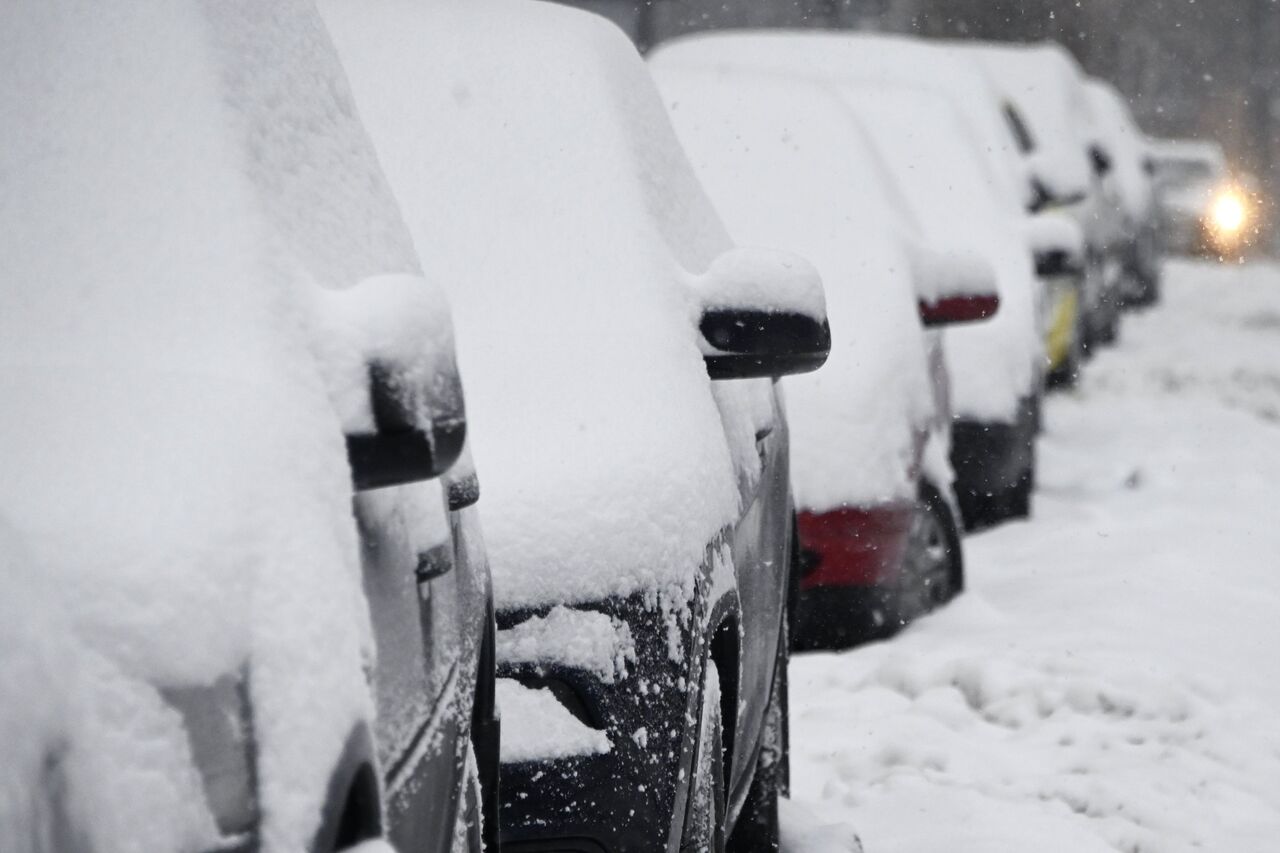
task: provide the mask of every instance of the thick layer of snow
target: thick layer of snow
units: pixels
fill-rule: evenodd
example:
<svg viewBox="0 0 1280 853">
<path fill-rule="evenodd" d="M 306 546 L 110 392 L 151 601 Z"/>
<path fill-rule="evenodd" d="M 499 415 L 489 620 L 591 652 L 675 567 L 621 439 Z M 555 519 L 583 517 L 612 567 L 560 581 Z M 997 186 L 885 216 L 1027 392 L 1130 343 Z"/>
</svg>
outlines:
<svg viewBox="0 0 1280 853">
<path fill-rule="evenodd" d="M 347 68 L 357 99 L 424 260 L 448 291 L 459 333 L 459 362 L 468 383 L 471 446 L 484 479 L 483 513 L 498 605 L 570 603 L 678 584 L 686 590 L 712 536 L 738 516 L 738 474 L 756 477 L 755 431 L 769 414 L 769 382 L 721 383 L 712 390 L 698 347 L 699 300 L 688 283 L 732 245 L 681 151 L 642 61 L 620 30 L 596 16 L 545 3 L 326 0 L 321 6 Z"/>
<path fill-rule="evenodd" d="M 535 616 L 509 629 L 499 631 L 497 639 L 497 658 L 499 663 L 512 665 L 525 664 L 561 666 L 590 672 L 603 683 L 611 684 L 627 675 L 627 666 L 636 660 L 634 644 L 627 624 L 604 613 L 576 610 L 556 605 L 544 616 Z"/>
<path fill-rule="evenodd" d="M 5 569 L 5 594 L 26 574 L 43 573 L 56 600 L 49 618 L 69 625 L 75 666 L 58 670 L 70 756 L 92 769 L 68 789 L 69 806 L 99 851 L 204 849 L 212 846 L 175 711 L 163 702 L 158 688 L 201 685 L 248 667 L 265 850 L 302 850 L 315 830 L 333 764 L 353 724 L 372 713 L 364 672 L 373 652 L 360 574 L 342 429 L 306 318 L 318 287 L 350 286 L 377 274 L 418 272 L 412 246 L 358 122 L 335 56 L 315 11 L 303 2 L 69 2 L 52 4 L 22 0 L 0 12 L 0 125 L 13 129 L 0 142 L 0 510 L 32 557 Z M 7 745 L 36 735 L 21 728 L 0 733 Z M 3 706 L 27 689 L 6 682 Z"/>
<path fill-rule="evenodd" d="M 915 440 L 933 411 L 923 334 L 918 317 L 914 256 L 910 251 L 916 229 L 904 202 L 898 197 L 847 107 L 826 83 L 747 71 L 688 70 L 658 64 L 653 67 L 674 123 L 698 172 L 737 240 L 791 248 L 816 262 L 826 287 L 833 342 L 830 358 L 820 371 L 784 380 L 791 437 L 791 472 L 798 506 L 816 510 L 908 498 L 915 493 Z"/>
<path fill-rule="evenodd" d="M 593 729 L 580 721 L 547 688 L 529 688 L 512 679 L 499 678 L 496 687 L 497 706 L 503 721 L 501 759 L 505 763 L 557 759 L 606 753 L 612 749 L 607 732 Z"/>
<path fill-rule="evenodd" d="M 719 255 L 704 274 L 691 277 L 690 286 L 708 308 L 752 309 L 773 312 L 795 313 L 825 320 L 826 310 L 822 278 L 806 259 L 785 251 L 752 247 L 738 249 Z"/>
<path fill-rule="evenodd" d="M 792 775 L 794 794 L 826 821 L 846 820 L 856 827 L 869 851 L 1113 851 L 1272 850 L 1280 831 L 1280 724 L 1274 711 L 1280 699 L 1280 573 L 1276 572 L 1280 527 L 1273 523 L 1280 433 L 1280 269 L 1187 265 L 1169 266 L 1163 304 L 1128 321 L 1119 348 L 1099 355 L 1076 393 L 1048 400 L 1034 520 L 1007 526 L 967 540 L 968 593 L 892 641 L 845 654 L 798 657 L 791 667 Z"/>
</svg>

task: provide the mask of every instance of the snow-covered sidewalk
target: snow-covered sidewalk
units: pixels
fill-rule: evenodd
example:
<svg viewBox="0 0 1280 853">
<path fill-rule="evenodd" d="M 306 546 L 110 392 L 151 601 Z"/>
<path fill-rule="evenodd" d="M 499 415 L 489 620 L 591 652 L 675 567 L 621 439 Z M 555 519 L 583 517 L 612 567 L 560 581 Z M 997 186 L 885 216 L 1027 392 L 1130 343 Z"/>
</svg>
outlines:
<svg viewBox="0 0 1280 853">
<path fill-rule="evenodd" d="M 796 657 L 792 664 L 792 787 L 803 811 L 855 827 L 869 853 L 920 853 L 1258 851 L 1280 850 L 1280 269 L 1268 266 L 1228 267 L 1180 262 L 1168 266 L 1164 303 L 1144 314 L 1127 317 L 1120 344 L 1091 363 L 1080 390 L 1050 399 L 1040 455 L 1040 484 L 1031 522 L 1010 525 L 966 540 L 970 593 L 892 641 L 845 654 Z"/>
</svg>

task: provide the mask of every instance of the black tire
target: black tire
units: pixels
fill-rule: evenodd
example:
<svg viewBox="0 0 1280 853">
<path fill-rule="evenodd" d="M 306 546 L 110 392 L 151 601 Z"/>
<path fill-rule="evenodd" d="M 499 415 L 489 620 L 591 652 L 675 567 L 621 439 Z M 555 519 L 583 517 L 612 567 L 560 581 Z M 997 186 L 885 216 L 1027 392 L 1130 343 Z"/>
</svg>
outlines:
<svg viewBox="0 0 1280 853">
<path fill-rule="evenodd" d="M 950 506 L 932 483 L 921 481 L 916 516 L 913 520 L 898 596 L 897 612 L 904 625 L 948 602 L 962 591 L 964 583 L 963 559 L 958 524 Z"/>
<path fill-rule="evenodd" d="M 727 846 L 728 853 L 775 853 L 779 850 L 780 832 L 778 798 L 789 794 L 789 727 L 788 674 L 790 639 L 789 618 L 784 610 L 774 678 L 761 737 L 762 741 L 751 786 Z"/>
<path fill-rule="evenodd" d="M 681 853 L 724 853 L 726 804 L 720 683 L 717 668 L 709 656 L 705 662 L 703 681 L 700 693 L 699 725 L 693 764 L 693 775 L 685 817 L 681 843 Z"/>
</svg>

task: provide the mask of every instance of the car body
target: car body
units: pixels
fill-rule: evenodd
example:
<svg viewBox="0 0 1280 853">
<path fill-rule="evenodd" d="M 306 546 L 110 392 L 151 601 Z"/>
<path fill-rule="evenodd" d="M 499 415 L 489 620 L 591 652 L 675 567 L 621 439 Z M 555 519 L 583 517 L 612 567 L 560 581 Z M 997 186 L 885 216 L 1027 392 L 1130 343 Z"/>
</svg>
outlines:
<svg viewBox="0 0 1280 853">
<path fill-rule="evenodd" d="M 722 849 L 727 837 L 775 835 L 787 645 L 784 614 L 790 567 L 787 423 L 771 376 L 821 364 L 830 338 L 776 366 L 769 346 L 737 363 L 735 330 L 768 336 L 775 320 L 789 318 L 800 338 L 827 335 L 820 283 L 812 268 L 794 256 L 735 249 L 681 151 L 644 63 L 622 33 L 597 16 L 547 3 L 443 4 L 330 2 L 322 5 L 366 122 L 421 251 L 447 286 L 460 332 L 460 361 L 468 374 L 475 458 L 486 474 L 485 530 L 493 571 L 498 624 L 499 703 L 503 711 L 502 844 L 506 850 L 613 850 Z"/>
<path fill-rule="evenodd" d="M 956 475 L 955 490 L 967 525 L 984 524 L 1027 513 L 1034 479 L 1034 447 L 1046 360 L 1041 318 L 1044 296 L 1035 272 L 1026 208 L 1032 197 L 1028 172 L 986 79 L 973 63 L 953 56 L 948 50 L 917 39 L 813 32 L 751 31 L 688 36 L 662 45 L 651 60 L 659 67 L 770 71 L 816 77 L 841 85 L 847 103 L 858 115 L 931 245 L 976 252 L 995 271 L 1001 308 L 993 320 L 944 331 L 944 345 L 953 414 L 951 462 Z M 947 128 L 950 140 L 930 140 L 927 134 L 905 133 L 901 140 L 886 139 L 874 111 L 883 108 L 895 113 L 931 104 L 935 114 L 916 113 L 923 126 Z M 877 103 L 873 94 L 877 88 L 893 94 Z M 964 179 L 957 183 L 948 172 L 957 169 Z M 948 145 L 948 150 L 923 150 L 931 145 Z"/>
<path fill-rule="evenodd" d="M 842 330 L 822 371 L 784 380 L 792 439 L 791 466 L 802 568 L 792 642 L 798 648 L 830 648 L 886 635 L 961 589 L 964 580 L 950 465 L 950 400 L 939 325 L 968 309 L 991 309 L 996 302 L 990 269 L 976 258 L 933 250 L 836 84 L 811 77 L 754 70 L 668 67 L 660 53 L 652 66 L 682 142 L 732 233 L 749 242 L 786 246 L 815 261 L 823 278 L 831 320 Z M 940 499 L 938 527 L 951 533 L 949 547 L 935 573 L 907 571 L 925 560 L 923 539 L 912 540 L 913 530 L 936 523 L 922 491 Z M 933 330 L 922 327 L 922 309 Z M 933 307 L 945 303 L 950 315 Z"/>
<path fill-rule="evenodd" d="M 1244 183 L 1232 178 L 1224 151 L 1218 143 L 1204 140 L 1157 140 L 1152 142 L 1152 158 L 1156 189 L 1161 243 L 1165 251 L 1176 254 L 1237 257 L 1250 247 L 1259 229 L 1259 205 L 1255 196 Z"/>
<path fill-rule="evenodd" d="M 1103 181 L 1110 189 L 1108 196 L 1118 215 L 1120 226 L 1119 250 L 1123 282 L 1123 297 L 1125 305 L 1151 305 L 1159 299 L 1160 261 L 1153 175 L 1154 167 L 1147 138 L 1137 125 L 1123 96 L 1114 86 L 1095 77 L 1086 81 L 1085 89 L 1094 123 L 1096 140 L 1104 147 L 1111 166 Z"/>
<path fill-rule="evenodd" d="M 6 475 L 0 489 L 0 523 L 50 582 L 45 616 L 64 627 L 66 668 L 57 672 L 35 779 L 29 779 L 33 837 L 7 840 L 39 850 L 343 850 L 383 836 L 418 850 L 453 850 L 464 793 L 480 809 L 475 773 L 466 774 L 473 710 L 491 718 L 492 664 L 482 653 L 492 628 L 487 571 L 471 501 L 476 489 L 467 471 L 441 482 L 462 451 L 466 426 L 446 301 L 423 276 L 413 246 L 352 104 L 340 66 L 314 9 L 304 3 L 137 3 L 108 10 L 87 2 L 56 11 L 36 2 L 5 7 L 3 60 L 14 84 L 0 93 L 0 112 L 26 131 L 6 136 L 0 151 L 6 202 L 0 210 L 0 383 L 7 400 L 0 417 Z M 6 742 L 39 734 L 7 731 Z"/>
<path fill-rule="evenodd" d="M 1123 291 L 1121 258 L 1125 229 L 1112 186 L 1104 180 L 1110 169 L 1110 158 L 1096 136 L 1096 127 L 1085 88 L 1085 75 L 1076 61 L 1062 46 L 1050 43 L 1026 45 L 956 42 L 956 51 L 975 57 L 999 91 L 1021 110 L 1034 147 L 1030 154 L 1042 198 L 1037 208 L 1060 211 L 1074 218 L 1083 232 L 1085 251 L 1085 272 L 1081 294 L 1080 332 L 1085 350 L 1094 345 L 1110 342 L 1117 334 Z"/>
</svg>

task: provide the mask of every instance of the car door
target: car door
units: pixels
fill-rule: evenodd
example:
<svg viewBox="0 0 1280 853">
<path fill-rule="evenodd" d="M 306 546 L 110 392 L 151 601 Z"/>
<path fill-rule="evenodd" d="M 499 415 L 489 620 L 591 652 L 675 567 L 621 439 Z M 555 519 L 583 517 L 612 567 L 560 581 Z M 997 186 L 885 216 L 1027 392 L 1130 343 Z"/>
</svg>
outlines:
<svg viewBox="0 0 1280 853">
<path fill-rule="evenodd" d="M 776 382 L 768 389 L 769 417 L 756 422 L 756 449 L 760 459 L 759 474 L 744 497 L 745 510 L 733 534 L 732 547 L 741 605 L 741 636 L 738 697 L 739 706 L 735 727 L 728 804 L 731 817 L 741 807 L 751 781 L 778 657 L 783 612 L 786 605 L 790 567 L 788 560 L 791 506 L 789 485 L 788 430 Z"/>
</svg>

